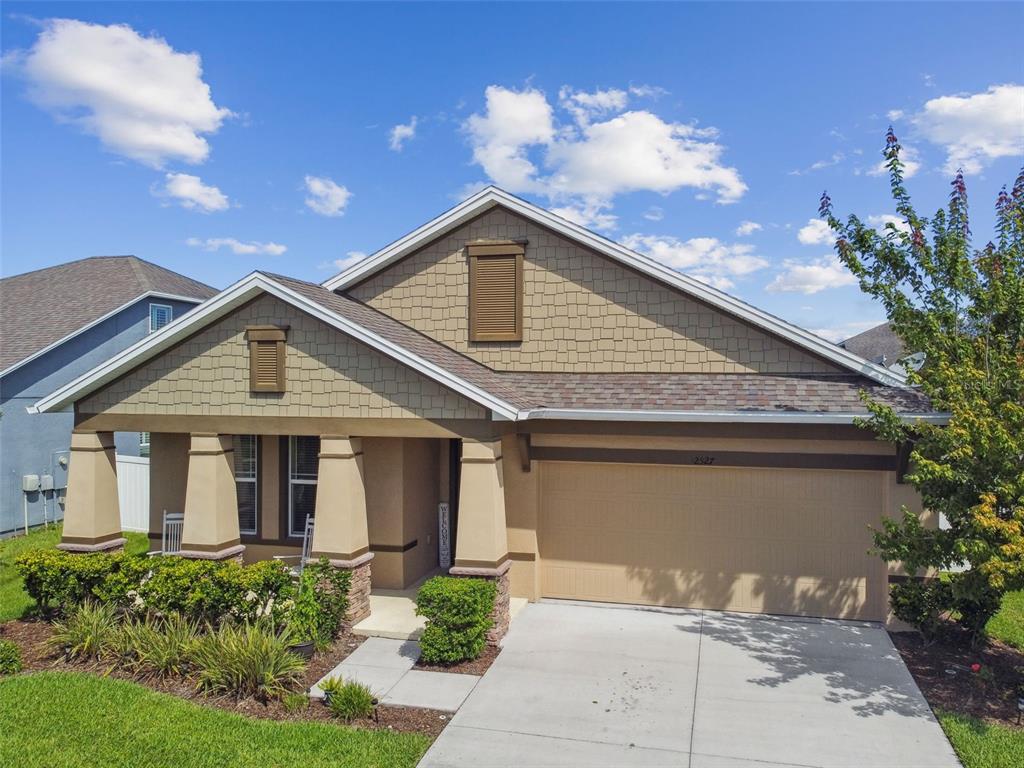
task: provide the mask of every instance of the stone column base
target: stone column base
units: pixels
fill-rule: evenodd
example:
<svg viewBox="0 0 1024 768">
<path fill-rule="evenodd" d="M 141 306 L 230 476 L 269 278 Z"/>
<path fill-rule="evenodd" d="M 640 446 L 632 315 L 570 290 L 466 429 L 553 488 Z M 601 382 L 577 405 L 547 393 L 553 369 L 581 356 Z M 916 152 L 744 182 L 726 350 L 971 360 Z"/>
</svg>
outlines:
<svg viewBox="0 0 1024 768">
<path fill-rule="evenodd" d="M 494 608 L 491 614 L 492 626 L 487 635 L 487 644 L 491 646 L 498 646 L 508 630 L 510 622 L 510 579 L 511 561 L 507 560 L 497 568 L 453 567 L 448 571 L 451 576 L 466 578 L 478 578 L 493 581 L 496 586 L 496 594 Z"/>
<path fill-rule="evenodd" d="M 193 549 L 187 548 L 187 545 L 183 545 L 183 549 L 177 552 L 171 555 L 190 559 L 197 559 L 221 561 L 234 560 L 242 564 L 245 545 L 240 544 L 236 544 L 212 551 Z"/>
<path fill-rule="evenodd" d="M 103 541 L 90 543 L 82 541 L 62 541 L 57 545 L 57 549 L 73 553 L 91 553 L 98 552 L 115 553 L 122 552 L 127 541 L 123 536 Z"/>
<path fill-rule="evenodd" d="M 352 574 L 348 593 L 348 606 L 344 622 L 347 626 L 351 627 L 370 616 L 371 564 L 374 554 L 368 552 L 352 560 L 329 559 L 330 564 L 337 568 L 347 570 Z M 315 562 L 317 553 L 313 556 L 306 562 Z"/>
</svg>

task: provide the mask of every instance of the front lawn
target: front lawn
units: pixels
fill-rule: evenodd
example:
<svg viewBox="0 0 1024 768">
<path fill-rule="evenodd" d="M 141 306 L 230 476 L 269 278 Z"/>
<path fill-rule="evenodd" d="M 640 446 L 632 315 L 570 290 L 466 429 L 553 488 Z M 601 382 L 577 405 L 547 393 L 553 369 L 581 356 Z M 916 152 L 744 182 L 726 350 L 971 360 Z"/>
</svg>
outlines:
<svg viewBox="0 0 1024 768">
<path fill-rule="evenodd" d="M 1011 728 L 985 723 L 977 719 L 950 713 L 938 712 L 939 721 L 965 768 L 1018 768 L 1024 764 L 1024 730 Z"/>
<path fill-rule="evenodd" d="M 986 625 L 986 631 L 989 636 L 1024 651 L 1024 590 L 1008 593 L 1004 596 L 1001 609 Z"/>
<path fill-rule="evenodd" d="M 23 588 L 23 582 L 13 565 L 15 557 L 23 552 L 35 549 L 47 549 L 55 547 L 60 541 L 62 525 L 56 525 L 46 529 L 38 529 L 27 534 L 0 540 L 0 623 L 21 617 L 26 608 L 30 607 L 33 603 Z M 126 550 L 132 553 L 145 553 L 148 549 L 148 540 L 145 533 L 128 532 Z"/>
<path fill-rule="evenodd" d="M 424 735 L 352 729 L 330 724 L 257 720 L 198 705 L 150 690 L 131 682 L 72 672 L 42 672 L 0 679 L 0 764 L 25 768 L 61 768 L 86 764 L 130 768 L 195 768 L 231 766 L 318 768 L 387 768 L 416 765 L 432 740 Z"/>
</svg>

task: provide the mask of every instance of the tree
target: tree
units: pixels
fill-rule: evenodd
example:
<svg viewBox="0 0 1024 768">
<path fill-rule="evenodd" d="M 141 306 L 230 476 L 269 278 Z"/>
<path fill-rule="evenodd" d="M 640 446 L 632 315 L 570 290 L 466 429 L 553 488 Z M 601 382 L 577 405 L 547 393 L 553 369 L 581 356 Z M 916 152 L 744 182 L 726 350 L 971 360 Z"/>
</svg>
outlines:
<svg viewBox="0 0 1024 768">
<path fill-rule="evenodd" d="M 994 240 L 978 251 L 972 247 L 966 183 L 961 172 L 953 180 L 948 206 L 929 220 L 916 213 L 905 185 L 900 143 L 890 127 L 885 150 L 891 190 L 901 224 L 888 223 L 881 234 L 851 214 L 845 222 L 836 217 L 828 193 L 822 195 L 820 213 L 836 235 L 837 256 L 857 278 L 862 291 L 881 302 L 893 330 L 912 352 L 925 353 L 921 369 L 907 371 L 908 382 L 928 397 L 936 409 L 949 414 L 949 424 L 903 423 L 893 410 L 862 395 L 872 415 L 861 423 L 882 439 L 912 445 L 907 479 L 919 492 L 925 508 L 945 515 L 949 529 L 926 530 L 915 515 L 904 507 L 901 520 L 886 520 L 874 534 L 876 552 L 887 561 L 901 561 L 912 576 L 923 568 L 945 569 L 962 562 L 967 569 L 945 581 L 910 582 L 893 586 L 893 606 L 921 624 L 923 614 L 953 612 L 977 639 L 1006 591 L 1024 587 L 1024 169 L 1008 194 L 1004 186 L 995 204 L 997 220 Z M 905 602 L 916 603 L 908 612 Z"/>
</svg>

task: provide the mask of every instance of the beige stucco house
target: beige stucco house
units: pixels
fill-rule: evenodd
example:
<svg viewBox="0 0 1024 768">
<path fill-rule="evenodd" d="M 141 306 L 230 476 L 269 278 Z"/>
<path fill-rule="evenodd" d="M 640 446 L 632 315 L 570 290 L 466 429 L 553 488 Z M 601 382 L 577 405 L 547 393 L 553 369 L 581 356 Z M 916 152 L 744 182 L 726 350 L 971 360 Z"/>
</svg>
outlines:
<svg viewBox="0 0 1024 768">
<path fill-rule="evenodd" d="M 866 413 L 859 391 L 892 404 L 907 419 L 942 420 L 897 374 L 500 190 L 489 187 L 321 285 L 256 271 L 158 332 L 36 404 L 39 412 L 75 406 L 76 420 L 64 535 L 64 548 L 91 551 L 120 545 L 111 433 L 118 429 L 151 432 L 151 536 L 159 539 L 163 511 L 184 511 L 184 556 L 257 559 L 298 552 L 306 516 L 316 515 L 312 551 L 356 572 L 354 619 L 367 611 L 366 589 L 405 587 L 444 566 L 438 508 L 448 509 L 454 574 L 492 578 L 514 596 L 565 598 L 877 620 L 885 617 L 888 568 L 869 553 L 871 527 L 914 497 L 900 477 L 906 450 L 874 439 L 852 422 Z"/>
</svg>

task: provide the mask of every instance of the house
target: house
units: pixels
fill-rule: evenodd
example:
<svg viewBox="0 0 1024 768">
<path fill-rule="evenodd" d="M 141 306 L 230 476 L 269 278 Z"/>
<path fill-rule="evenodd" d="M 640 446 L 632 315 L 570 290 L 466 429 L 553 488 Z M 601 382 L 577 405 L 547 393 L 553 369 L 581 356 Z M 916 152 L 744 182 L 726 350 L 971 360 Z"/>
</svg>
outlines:
<svg viewBox="0 0 1024 768">
<path fill-rule="evenodd" d="M 62 518 L 73 417 L 70 409 L 35 416 L 25 410 L 40 397 L 74 379 L 217 293 L 213 288 L 133 256 L 89 258 L 0 279 L 0 517 L 0 535 Z M 137 456 L 148 449 L 138 431 L 118 432 L 115 445 L 119 454 Z"/>
<path fill-rule="evenodd" d="M 75 406 L 75 424 L 64 548 L 89 552 L 121 543 L 110 456 L 118 429 L 151 432 L 151 536 L 158 537 L 163 510 L 184 511 L 183 556 L 256 559 L 298 553 L 306 516 L 316 516 L 311 552 L 353 572 L 353 621 L 367 613 L 369 588 L 402 588 L 437 570 L 498 581 L 500 596 L 564 598 L 876 620 L 885 618 L 888 568 L 869 553 L 870 527 L 915 499 L 900 479 L 901 447 L 880 442 L 852 422 L 866 413 L 859 391 L 891 404 L 907 421 L 944 419 L 896 373 L 491 186 L 320 285 L 256 271 L 174 322 L 37 402 L 39 413 Z"/>
<path fill-rule="evenodd" d="M 915 371 L 924 363 L 924 356 L 920 353 L 909 353 L 904 342 L 892 329 L 890 324 L 886 322 L 840 342 L 839 346 L 871 362 L 888 368 L 899 373 L 904 373 L 907 365 Z"/>
</svg>

